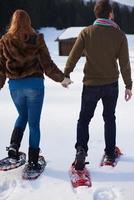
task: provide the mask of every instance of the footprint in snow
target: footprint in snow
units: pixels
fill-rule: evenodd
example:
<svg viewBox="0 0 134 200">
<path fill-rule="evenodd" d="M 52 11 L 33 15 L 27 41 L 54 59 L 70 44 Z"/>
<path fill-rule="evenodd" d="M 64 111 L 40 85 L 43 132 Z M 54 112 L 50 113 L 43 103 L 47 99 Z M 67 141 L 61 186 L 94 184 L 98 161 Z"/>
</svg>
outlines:
<svg viewBox="0 0 134 200">
<path fill-rule="evenodd" d="M 96 200 L 118 200 L 122 199 L 123 200 L 123 198 L 121 198 L 121 192 L 116 189 L 118 188 L 110 187 L 111 188 L 107 187 L 108 188 L 104 187 L 106 188 L 101 188 L 96 191 L 95 190 L 94 197 L 93 199 Z"/>
<path fill-rule="evenodd" d="M 2 179 L 2 183 L 0 180 L 0 200 L 5 200 L 11 195 L 14 190 L 16 186 L 16 181 L 14 180 L 5 179 L 4 182 Z"/>
</svg>

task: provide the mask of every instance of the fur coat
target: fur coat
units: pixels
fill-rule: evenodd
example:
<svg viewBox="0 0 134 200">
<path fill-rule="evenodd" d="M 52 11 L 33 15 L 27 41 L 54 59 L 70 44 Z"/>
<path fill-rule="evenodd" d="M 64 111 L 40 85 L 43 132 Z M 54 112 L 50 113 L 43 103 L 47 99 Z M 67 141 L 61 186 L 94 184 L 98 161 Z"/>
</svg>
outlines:
<svg viewBox="0 0 134 200">
<path fill-rule="evenodd" d="M 43 34 L 38 34 L 30 35 L 30 36 L 27 40 L 23 41 L 21 41 L 17 38 L 13 37 L 11 34 L 7 33 L 8 34 L 3 35 L 0 41 L 0 88 L 2 88 L 5 82 L 6 78 L 13 79 L 19 79 L 31 76 L 40 77 L 44 77 L 43 75 L 44 73 L 49 77 L 55 81 L 60 82 L 64 79 L 64 75 L 52 60 L 47 47 L 44 40 Z"/>
</svg>

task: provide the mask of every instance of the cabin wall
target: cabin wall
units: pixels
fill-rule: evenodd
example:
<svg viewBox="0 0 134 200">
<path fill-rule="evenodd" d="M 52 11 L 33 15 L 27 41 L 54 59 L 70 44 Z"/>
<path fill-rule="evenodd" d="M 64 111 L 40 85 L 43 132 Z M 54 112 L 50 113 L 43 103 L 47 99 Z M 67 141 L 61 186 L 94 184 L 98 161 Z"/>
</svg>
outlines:
<svg viewBox="0 0 134 200">
<path fill-rule="evenodd" d="M 69 40 L 60 40 L 59 43 L 59 55 L 62 56 L 68 56 L 76 40 L 77 39 L 73 39 Z"/>
</svg>

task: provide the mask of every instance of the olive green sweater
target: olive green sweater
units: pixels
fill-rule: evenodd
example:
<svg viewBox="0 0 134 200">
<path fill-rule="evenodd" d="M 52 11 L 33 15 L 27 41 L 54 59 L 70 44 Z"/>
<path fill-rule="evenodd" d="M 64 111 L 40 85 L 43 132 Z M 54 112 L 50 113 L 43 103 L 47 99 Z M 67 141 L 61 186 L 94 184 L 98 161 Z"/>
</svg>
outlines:
<svg viewBox="0 0 134 200">
<path fill-rule="evenodd" d="M 131 89 L 132 87 L 131 71 L 129 58 L 128 47 L 127 39 L 124 33 L 119 29 L 115 28 L 111 26 L 106 26 L 92 25 L 82 30 L 77 39 L 72 49 L 68 58 L 64 72 L 65 76 L 69 76 L 75 67 L 77 62 L 81 56 L 84 51 L 86 58 L 86 62 L 84 68 L 84 76 L 83 81 L 85 85 L 103 85 L 112 83 L 117 81 L 119 77 L 119 73 L 120 71 L 127 89 Z M 119 62 L 119 67 L 118 64 L 117 59 Z"/>
</svg>

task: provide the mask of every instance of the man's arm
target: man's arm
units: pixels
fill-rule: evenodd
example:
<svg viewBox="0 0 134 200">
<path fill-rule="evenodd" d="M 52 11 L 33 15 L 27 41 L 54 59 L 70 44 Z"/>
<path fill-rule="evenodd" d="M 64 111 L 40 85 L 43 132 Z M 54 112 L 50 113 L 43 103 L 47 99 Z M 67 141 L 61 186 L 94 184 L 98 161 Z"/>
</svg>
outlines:
<svg viewBox="0 0 134 200">
<path fill-rule="evenodd" d="M 132 94 L 131 89 L 132 91 L 132 85 L 131 70 L 129 56 L 128 44 L 127 39 L 125 35 L 126 34 L 124 34 L 120 49 L 119 54 L 119 60 L 120 68 L 123 79 L 126 86 L 125 95 L 125 100 L 127 101 L 131 98 Z"/>
<path fill-rule="evenodd" d="M 130 89 L 131 91 L 132 87 L 131 71 L 129 56 L 128 44 L 126 36 L 124 34 L 120 48 L 119 55 L 119 61 L 120 69 L 123 79 L 124 82 L 126 86 L 126 89 Z"/>
<path fill-rule="evenodd" d="M 79 35 L 70 53 L 67 61 L 66 66 L 64 70 L 64 73 L 66 77 L 69 77 L 71 72 L 72 72 L 75 67 L 75 66 L 77 62 L 81 56 L 83 52 L 84 48 L 84 43 L 83 34 L 83 30 Z"/>
</svg>

